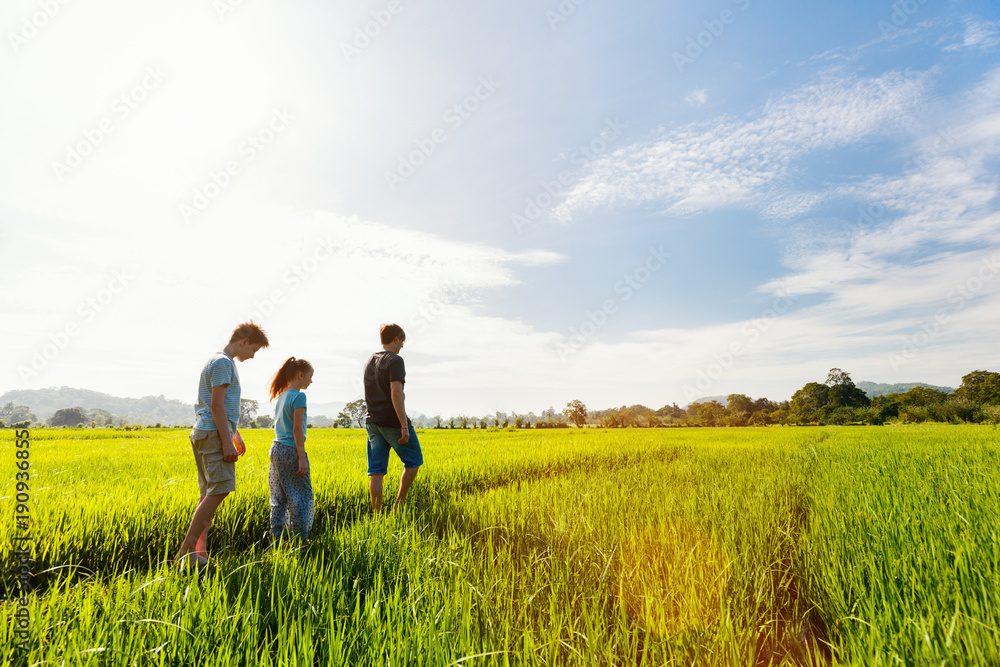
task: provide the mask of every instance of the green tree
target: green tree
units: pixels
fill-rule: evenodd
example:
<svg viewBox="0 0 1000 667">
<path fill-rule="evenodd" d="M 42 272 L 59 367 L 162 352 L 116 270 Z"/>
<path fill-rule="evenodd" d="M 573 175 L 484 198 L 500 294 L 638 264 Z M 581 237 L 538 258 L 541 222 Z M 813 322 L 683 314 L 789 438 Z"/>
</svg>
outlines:
<svg viewBox="0 0 1000 667">
<path fill-rule="evenodd" d="M 748 415 L 754 411 L 754 401 L 749 396 L 742 394 L 732 394 L 727 397 L 727 404 L 726 408 L 730 413 L 743 412 L 748 414 Z"/>
<path fill-rule="evenodd" d="M 238 428 L 249 428 L 256 417 L 258 409 L 258 401 L 251 399 L 244 399 L 240 398 L 240 414 L 238 422 Z"/>
<path fill-rule="evenodd" d="M 706 426 L 716 426 L 721 423 L 726 409 L 717 400 L 713 400 L 706 403 L 700 403 L 699 417 Z"/>
<path fill-rule="evenodd" d="M 91 408 L 85 412 L 87 412 L 88 417 L 100 426 L 108 426 L 113 425 L 115 419 L 113 414 L 106 410 L 99 408 Z"/>
<path fill-rule="evenodd" d="M 367 405 L 364 399 L 359 399 L 345 405 L 344 409 L 338 415 L 338 422 L 343 415 L 348 419 L 350 423 L 354 424 L 359 428 L 364 428 L 364 423 L 367 413 Z"/>
<path fill-rule="evenodd" d="M 810 382 L 792 395 L 791 402 L 791 409 L 801 415 L 807 415 L 815 412 L 826 406 L 828 403 L 829 392 L 830 388 L 825 384 L 821 384 L 816 382 Z"/>
<path fill-rule="evenodd" d="M 725 409 L 723 405 L 715 400 L 705 402 L 698 402 L 690 404 L 687 409 L 689 421 L 692 425 L 715 426 L 721 423 L 725 414 Z"/>
<path fill-rule="evenodd" d="M 767 398 L 762 397 L 755 400 L 752 412 L 756 413 L 761 411 L 768 413 L 775 411 L 779 407 Z"/>
<path fill-rule="evenodd" d="M 903 405 L 925 407 L 941 404 L 947 400 L 948 396 L 945 392 L 936 389 L 920 386 L 916 386 L 899 396 L 899 402 Z"/>
<path fill-rule="evenodd" d="M 828 404 L 834 408 L 847 407 L 866 407 L 870 404 L 870 400 L 864 392 L 854 384 L 849 374 L 838 368 L 833 368 L 829 372 L 826 384 L 830 389 L 828 395 Z"/>
<path fill-rule="evenodd" d="M 684 409 L 679 407 L 676 402 L 669 406 L 665 406 L 656 411 L 657 416 L 665 419 L 667 423 L 681 422 L 687 417 L 687 413 Z"/>
<path fill-rule="evenodd" d="M 577 427 L 581 427 L 586 423 L 587 415 L 587 407 L 579 400 L 575 399 L 570 402 L 567 405 L 566 413 L 570 422 L 574 423 Z"/>
<path fill-rule="evenodd" d="M 961 385 L 955 392 L 955 396 L 965 398 L 978 406 L 1000 404 L 1000 373 L 977 370 L 963 376 Z"/>
<path fill-rule="evenodd" d="M 88 421 L 86 413 L 83 408 L 77 407 L 67 408 L 58 410 L 49 418 L 48 422 L 50 426 L 68 426 L 73 427 Z"/>
<path fill-rule="evenodd" d="M 254 421 L 254 428 L 264 428 L 268 429 L 273 428 L 274 424 L 274 419 L 267 415 L 259 415 Z"/>
<path fill-rule="evenodd" d="M 37 419 L 28 406 L 22 405 L 15 406 L 13 402 L 9 402 L 0 409 L 0 418 L 4 419 L 9 424 L 27 421 L 36 422 Z"/>
</svg>

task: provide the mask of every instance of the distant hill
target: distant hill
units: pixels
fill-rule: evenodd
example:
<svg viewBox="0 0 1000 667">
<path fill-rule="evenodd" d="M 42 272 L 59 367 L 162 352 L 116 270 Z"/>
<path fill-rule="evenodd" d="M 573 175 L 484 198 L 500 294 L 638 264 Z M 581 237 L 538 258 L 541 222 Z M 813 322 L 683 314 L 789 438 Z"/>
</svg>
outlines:
<svg viewBox="0 0 1000 667">
<path fill-rule="evenodd" d="M 330 402 L 328 403 L 307 403 L 307 409 L 310 419 L 314 416 L 326 416 L 334 420 L 347 404 L 344 402 Z"/>
<path fill-rule="evenodd" d="M 856 386 L 862 390 L 869 398 L 894 393 L 903 393 L 915 387 L 924 387 L 941 391 L 947 393 L 951 393 L 956 390 L 950 387 L 940 386 L 917 382 L 915 383 L 897 383 L 893 384 L 883 383 L 876 383 L 868 381 L 856 382 Z"/>
<path fill-rule="evenodd" d="M 721 395 L 717 396 L 712 396 L 704 397 L 694 400 L 687 404 L 682 406 L 685 410 L 691 405 L 697 403 L 708 403 L 712 401 L 717 401 L 724 406 L 726 406 L 728 401 L 728 395 Z"/>
<path fill-rule="evenodd" d="M 104 410 L 118 417 L 124 417 L 132 424 L 152 425 L 158 423 L 165 425 L 178 425 L 189 426 L 194 423 L 194 405 L 161 396 L 148 396 L 141 398 L 124 398 L 90 390 L 66 387 L 51 387 L 46 389 L 30 390 L 11 390 L 0 396 L 0 406 L 11 402 L 15 405 L 27 405 L 39 420 L 46 421 L 59 409 L 75 407 Z"/>
</svg>

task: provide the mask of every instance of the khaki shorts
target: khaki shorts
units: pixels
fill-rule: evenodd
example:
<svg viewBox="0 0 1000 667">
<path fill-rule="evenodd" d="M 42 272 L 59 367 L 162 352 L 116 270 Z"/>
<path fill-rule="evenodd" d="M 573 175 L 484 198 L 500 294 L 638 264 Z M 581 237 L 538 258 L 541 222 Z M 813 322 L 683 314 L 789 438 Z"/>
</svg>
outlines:
<svg viewBox="0 0 1000 667">
<path fill-rule="evenodd" d="M 189 434 L 197 467 L 200 496 L 225 494 L 235 492 L 235 462 L 227 462 L 223 460 L 222 442 L 217 430 L 209 431 L 203 431 L 195 429 Z"/>
</svg>

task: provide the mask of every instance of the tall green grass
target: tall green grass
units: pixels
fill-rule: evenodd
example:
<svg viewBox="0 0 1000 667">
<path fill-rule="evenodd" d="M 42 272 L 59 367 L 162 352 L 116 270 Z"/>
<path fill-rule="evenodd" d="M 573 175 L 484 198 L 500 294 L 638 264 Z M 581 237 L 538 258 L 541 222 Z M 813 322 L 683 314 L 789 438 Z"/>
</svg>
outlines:
<svg viewBox="0 0 1000 667">
<path fill-rule="evenodd" d="M 838 440 L 820 445 L 816 456 L 824 461 L 811 488 L 813 511 L 812 529 L 802 550 L 808 555 L 807 577 L 828 626 L 833 630 L 839 655 L 844 664 L 863 665 L 1000 665 L 1000 449 L 995 428 L 960 428 L 941 426 L 848 430 Z"/>
<path fill-rule="evenodd" d="M 113 431 L 32 431 L 33 533 L 38 537 L 30 664 L 173 665 L 608 665 L 997 664 L 997 594 L 1000 464 L 994 431 L 986 427 L 816 428 L 421 432 L 425 461 L 405 511 L 374 517 L 368 505 L 362 431 L 311 430 L 308 440 L 318 515 L 311 544 L 260 552 L 268 515 L 266 431 L 247 432 L 248 454 L 239 461 L 237 489 L 219 511 L 209 547 L 218 564 L 200 576 L 170 567 L 198 496 L 187 433 L 179 430 Z M 4 587 L 13 586 L 9 521 L 0 529 Z M 2 624 L 5 662 L 16 659 L 10 627 Z M 400 469 L 394 458 L 385 490 L 390 498 Z M 10 482 L 1 504 L 9 517 L 14 513 Z M 2 451 L 13 459 L 11 438 Z"/>
</svg>

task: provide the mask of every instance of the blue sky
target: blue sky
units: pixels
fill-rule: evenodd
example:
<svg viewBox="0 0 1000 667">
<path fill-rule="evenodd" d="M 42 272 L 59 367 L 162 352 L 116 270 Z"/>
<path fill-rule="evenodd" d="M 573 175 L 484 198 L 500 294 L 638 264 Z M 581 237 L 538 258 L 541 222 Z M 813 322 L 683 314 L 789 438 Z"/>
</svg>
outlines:
<svg viewBox="0 0 1000 667">
<path fill-rule="evenodd" d="M 4 266 L 1 390 L 78 385 L 118 395 L 160 395 L 192 402 L 198 369 L 238 322 L 253 315 L 269 331 L 273 346 L 241 367 L 245 396 L 264 400 L 266 380 L 289 354 L 310 359 L 317 368 L 312 401 L 348 401 L 359 396 L 360 365 L 377 346 L 377 325 L 393 320 L 407 329 L 408 401 L 414 411 L 445 414 L 540 410 L 578 398 L 594 408 L 640 402 L 652 407 L 737 392 L 782 399 L 836 365 L 860 380 L 956 385 L 971 369 L 997 369 L 1000 113 L 1000 9 L 986 2 L 829 3 L 757 2 L 491 2 L 439 4 L 389 0 L 335 7 L 323 2 L 201 1 L 152 7 L 122 2 L 8 2 L 0 16 L 0 80 L 9 97 L 0 108 L 0 259 Z"/>
</svg>

